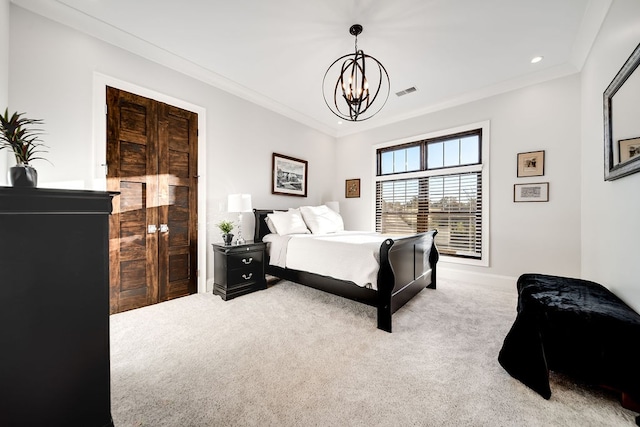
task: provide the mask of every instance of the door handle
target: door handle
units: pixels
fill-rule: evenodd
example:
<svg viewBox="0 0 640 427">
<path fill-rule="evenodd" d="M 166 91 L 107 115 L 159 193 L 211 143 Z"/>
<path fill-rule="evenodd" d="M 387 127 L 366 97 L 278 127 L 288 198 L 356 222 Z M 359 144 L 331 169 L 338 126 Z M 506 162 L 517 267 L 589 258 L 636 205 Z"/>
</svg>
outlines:
<svg viewBox="0 0 640 427">
<path fill-rule="evenodd" d="M 160 232 L 165 232 L 165 233 L 169 231 L 169 229 L 168 224 L 160 224 Z"/>
<path fill-rule="evenodd" d="M 153 234 L 157 232 L 157 226 L 154 224 L 150 224 L 149 226 L 148 224 L 147 233 L 149 234 Z"/>
</svg>

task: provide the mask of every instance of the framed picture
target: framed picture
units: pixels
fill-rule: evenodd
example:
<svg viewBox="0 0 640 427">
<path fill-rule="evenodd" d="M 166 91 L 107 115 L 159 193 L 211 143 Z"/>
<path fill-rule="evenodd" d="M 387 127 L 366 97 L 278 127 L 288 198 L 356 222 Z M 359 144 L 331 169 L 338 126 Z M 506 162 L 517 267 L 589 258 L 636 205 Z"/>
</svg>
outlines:
<svg viewBox="0 0 640 427">
<path fill-rule="evenodd" d="M 308 162 L 306 161 L 275 153 L 273 153 L 272 160 L 272 194 L 278 194 L 307 197 L 307 182 Z"/>
<path fill-rule="evenodd" d="M 636 138 L 628 139 L 618 141 L 619 155 L 619 162 L 623 163 L 637 157 L 640 157 L 640 137 Z"/>
<path fill-rule="evenodd" d="M 345 185 L 345 197 L 348 198 L 359 198 L 360 196 L 360 179 L 347 179 Z"/>
<path fill-rule="evenodd" d="M 517 158 L 517 177 L 544 176 L 544 160 L 545 150 L 540 151 L 528 152 L 522 153 L 518 153 Z"/>
<path fill-rule="evenodd" d="M 514 202 L 549 202 L 549 182 L 544 183 L 516 184 L 514 184 Z"/>
</svg>

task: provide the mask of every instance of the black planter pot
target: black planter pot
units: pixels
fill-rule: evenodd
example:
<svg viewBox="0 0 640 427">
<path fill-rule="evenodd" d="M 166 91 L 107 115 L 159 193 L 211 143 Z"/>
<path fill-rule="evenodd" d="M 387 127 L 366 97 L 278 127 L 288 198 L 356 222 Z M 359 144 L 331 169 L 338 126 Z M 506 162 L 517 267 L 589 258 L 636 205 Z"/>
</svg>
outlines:
<svg viewBox="0 0 640 427">
<path fill-rule="evenodd" d="M 225 234 L 222 234 L 223 240 L 226 246 L 231 245 L 232 241 L 234 235 L 229 233 Z"/>
<path fill-rule="evenodd" d="M 26 165 L 17 165 L 10 168 L 8 174 L 9 184 L 14 187 L 37 187 L 37 170 L 30 166 Z"/>
</svg>

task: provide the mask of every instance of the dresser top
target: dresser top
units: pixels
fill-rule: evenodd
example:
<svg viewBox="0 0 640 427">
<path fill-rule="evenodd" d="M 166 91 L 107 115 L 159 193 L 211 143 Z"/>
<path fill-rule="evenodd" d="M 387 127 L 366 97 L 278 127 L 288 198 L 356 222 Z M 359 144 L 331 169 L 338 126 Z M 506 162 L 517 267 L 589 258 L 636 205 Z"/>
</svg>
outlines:
<svg viewBox="0 0 640 427">
<path fill-rule="evenodd" d="M 110 214 L 112 210 L 112 198 L 118 192 L 111 192 L 87 190 L 75 190 L 17 187 L 0 187 L 0 215 L 5 214 Z"/>
</svg>

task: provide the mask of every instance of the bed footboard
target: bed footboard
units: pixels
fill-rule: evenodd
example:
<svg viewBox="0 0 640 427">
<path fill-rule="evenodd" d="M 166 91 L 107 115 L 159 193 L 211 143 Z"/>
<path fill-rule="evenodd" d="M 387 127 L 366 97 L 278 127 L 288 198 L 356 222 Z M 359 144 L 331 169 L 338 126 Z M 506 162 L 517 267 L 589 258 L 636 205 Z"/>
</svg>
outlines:
<svg viewBox="0 0 640 427">
<path fill-rule="evenodd" d="M 436 266 L 439 256 L 434 240 L 437 230 L 431 231 L 397 239 L 386 239 L 380 247 L 380 268 L 378 276 L 378 328 L 388 332 L 392 332 L 392 314 L 423 289 L 427 287 L 436 289 Z"/>
</svg>

